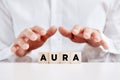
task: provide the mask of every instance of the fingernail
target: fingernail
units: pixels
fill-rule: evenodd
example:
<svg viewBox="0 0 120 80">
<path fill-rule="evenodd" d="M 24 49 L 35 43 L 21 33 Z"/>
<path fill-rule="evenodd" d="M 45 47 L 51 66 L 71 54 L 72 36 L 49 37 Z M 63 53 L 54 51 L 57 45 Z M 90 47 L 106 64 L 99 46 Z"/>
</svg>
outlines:
<svg viewBox="0 0 120 80">
<path fill-rule="evenodd" d="M 41 35 L 45 35 L 46 33 L 46 31 L 44 30 L 39 31 L 41 32 Z"/>
<path fill-rule="evenodd" d="M 16 48 L 14 47 L 12 47 L 11 51 L 14 52 L 16 52 Z"/>
<path fill-rule="evenodd" d="M 73 31 L 72 31 L 74 35 L 76 35 L 80 32 L 79 31 L 74 29 Z"/>
<path fill-rule="evenodd" d="M 99 42 L 101 40 L 98 38 L 94 38 L 95 43 L 96 42 Z"/>
<path fill-rule="evenodd" d="M 34 34 L 32 34 L 30 38 L 30 39 L 34 41 L 37 40 L 37 36 Z"/>
<path fill-rule="evenodd" d="M 23 57 L 25 55 L 24 50 L 21 51 L 17 54 L 21 57 Z"/>
<path fill-rule="evenodd" d="M 23 49 L 28 49 L 29 47 L 29 45 L 27 44 L 23 44 Z"/>
<path fill-rule="evenodd" d="M 85 34 L 84 37 L 87 39 L 89 39 L 89 34 Z"/>
</svg>

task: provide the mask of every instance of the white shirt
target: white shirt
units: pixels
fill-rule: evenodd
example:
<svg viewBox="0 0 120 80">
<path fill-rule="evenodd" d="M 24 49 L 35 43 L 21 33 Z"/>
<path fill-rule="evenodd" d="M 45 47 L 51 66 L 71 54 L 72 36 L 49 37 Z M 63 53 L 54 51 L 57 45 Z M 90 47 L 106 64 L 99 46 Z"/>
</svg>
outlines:
<svg viewBox="0 0 120 80">
<path fill-rule="evenodd" d="M 105 51 L 102 47 L 94 48 L 88 45 L 85 48 L 85 44 L 80 44 L 71 42 L 70 40 L 64 37 L 58 32 L 45 42 L 45 44 L 41 47 L 35 50 L 34 50 L 27 55 L 28 56 L 32 58 L 32 61 L 36 60 L 38 52 L 44 51 L 42 52 L 50 51 L 57 52 L 74 51 L 78 51 L 82 52 L 83 60 L 84 61 L 120 61 L 120 56 L 119 58 L 120 50 L 120 45 L 119 47 L 120 41 L 120 30 L 119 32 L 120 26 L 120 1 L 118 0 L 95 0 L 97 1 L 81 0 L 0 0 L 0 60 L 2 61 L 6 60 L 10 61 L 14 61 L 18 57 L 13 53 L 12 53 L 10 49 L 15 40 L 18 36 L 20 32 L 27 28 L 34 27 L 32 26 L 39 25 L 44 27 L 42 28 L 48 29 L 51 25 L 56 25 L 57 27 L 62 26 L 66 27 L 68 29 L 72 29 L 72 27 L 76 24 L 80 25 L 81 26 L 85 26 L 89 27 L 96 28 L 101 31 L 104 39 L 108 44 L 109 46 L 109 50 Z"/>
</svg>

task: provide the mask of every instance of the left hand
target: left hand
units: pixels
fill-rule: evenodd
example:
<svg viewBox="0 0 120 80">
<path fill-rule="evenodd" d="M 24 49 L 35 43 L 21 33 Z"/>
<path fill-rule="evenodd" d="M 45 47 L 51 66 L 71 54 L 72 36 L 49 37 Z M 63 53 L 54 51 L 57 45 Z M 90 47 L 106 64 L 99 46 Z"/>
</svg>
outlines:
<svg viewBox="0 0 120 80">
<path fill-rule="evenodd" d="M 81 27 L 77 25 L 75 25 L 72 30 L 68 30 L 63 27 L 59 27 L 59 31 L 63 36 L 67 37 L 74 42 L 79 43 L 87 43 L 92 46 L 95 47 L 103 46 L 103 48 L 107 50 L 108 48 L 108 47 L 107 43 L 103 40 L 101 36 L 100 31 L 92 28 L 86 27 Z"/>
</svg>

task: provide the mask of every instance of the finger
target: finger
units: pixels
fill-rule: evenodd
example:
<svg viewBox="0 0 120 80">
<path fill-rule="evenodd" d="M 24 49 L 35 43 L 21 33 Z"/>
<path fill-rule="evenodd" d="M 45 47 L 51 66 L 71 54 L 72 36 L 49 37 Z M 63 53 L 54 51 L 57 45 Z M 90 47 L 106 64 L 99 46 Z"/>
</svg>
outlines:
<svg viewBox="0 0 120 80">
<path fill-rule="evenodd" d="M 27 53 L 23 53 L 27 50 L 23 50 L 23 49 L 18 46 L 20 45 L 15 44 L 14 45 L 11 50 L 13 50 L 11 51 L 17 55 L 17 56 L 21 57 L 25 55 Z"/>
<path fill-rule="evenodd" d="M 37 34 L 30 29 L 26 29 L 20 34 L 20 38 L 21 36 L 22 38 L 25 37 L 33 41 L 37 40 L 38 36 Z"/>
<path fill-rule="evenodd" d="M 71 31 L 68 30 L 63 27 L 59 27 L 59 32 L 64 36 L 70 38 L 72 37 L 72 35 Z"/>
<path fill-rule="evenodd" d="M 45 37 L 48 38 L 55 34 L 57 30 L 58 29 L 54 26 L 53 26 L 48 29 L 46 34 Z"/>
<path fill-rule="evenodd" d="M 15 44 L 16 45 L 17 45 L 21 48 L 25 50 L 29 49 L 29 44 L 27 43 L 22 39 L 18 39 Z"/>
<path fill-rule="evenodd" d="M 13 47 L 11 49 L 12 52 L 15 53 L 16 53 L 16 52 L 19 48 L 19 46 L 15 45 L 13 45 Z"/>
<path fill-rule="evenodd" d="M 92 40 L 96 42 L 100 42 L 102 39 L 100 33 L 96 31 L 95 30 L 92 34 Z"/>
<path fill-rule="evenodd" d="M 36 33 L 41 35 L 42 36 L 46 35 L 47 30 L 46 32 L 46 30 L 39 26 L 36 26 L 31 29 Z"/>
<path fill-rule="evenodd" d="M 77 35 L 82 32 L 83 28 L 77 25 L 75 25 L 72 30 L 73 35 Z"/>
<path fill-rule="evenodd" d="M 107 44 L 104 40 L 100 40 L 102 41 L 100 42 L 104 49 L 107 50 L 109 49 L 107 48 L 109 48 Z"/>
<path fill-rule="evenodd" d="M 26 55 L 27 53 L 26 54 L 24 49 L 23 51 L 20 47 L 20 49 L 16 51 L 16 55 L 20 57 L 22 57 Z"/>
<path fill-rule="evenodd" d="M 83 36 L 85 39 L 90 39 L 93 31 L 92 30 L 92 29 L 86 27 L 85 29 L 84 27 Z"/>
</svg>

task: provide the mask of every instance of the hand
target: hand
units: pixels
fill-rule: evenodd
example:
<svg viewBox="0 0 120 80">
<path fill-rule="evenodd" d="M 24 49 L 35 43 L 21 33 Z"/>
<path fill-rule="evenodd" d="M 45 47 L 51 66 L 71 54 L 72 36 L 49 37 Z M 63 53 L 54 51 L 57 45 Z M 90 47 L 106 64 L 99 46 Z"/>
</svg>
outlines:
<svg viewBox="0 0 120 80">
<path fill-rule="evenodd" d="M 14 44 L 11 49 L 12 51 L 13 52 L 17 54 L 15 55 L 18 55 L 20 57 L 25 56 L 29 51 L 30 53 L 30 51 L 42 46 L 48 38 L 55 34 L 55 33 L 57 29 L 57 28 L 53 26 L 54 27 L 49 28 L 47 31 L 41 27 L 37 26 L 33 27 L 28 29 L 26 29 L 22 32 L 20 34 L 14 43 Z"/>
<path fill-rule="evenodd" d="M 108 49 L 108 45 L 107 44 L 102 38 L 99 30 L 94 29 L 86 27 L 81 27 L 77 25 L 75 25 L 72 30 L 68 30 L 63 27 L 59 27 L 59 31 L 63 36 L 67 37 L 74 42 L 79 43 L 87 43 L 92 46 L 95 47 L 103 46 L 103 48 L 107 50 Z"/>
</svg>

